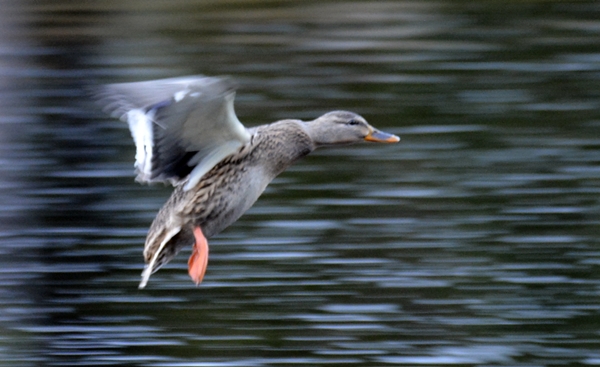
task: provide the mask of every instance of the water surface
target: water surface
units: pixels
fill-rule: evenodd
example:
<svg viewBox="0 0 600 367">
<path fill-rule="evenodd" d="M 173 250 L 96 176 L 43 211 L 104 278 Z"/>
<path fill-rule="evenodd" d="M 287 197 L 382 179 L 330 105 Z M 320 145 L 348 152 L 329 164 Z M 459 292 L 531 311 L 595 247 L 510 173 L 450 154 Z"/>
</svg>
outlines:
<svg viewBox="0 0 600 367">
<path fill-rule="evenodd" d="M 600 6 L 594 2 L 407 2 L 208 2 L 166 1 L 50 2 L 6 1 L 0 18 L 0 214 L 0 356 L 5 366 L 265 366 L 484 365 L 533 366 L 600 365 L 600 249 L 599 245 L 600 125 L 598 84 L 600 80 Z M 103 115 L 82 91 L 91 84 L 160 78 L 190 74 L 230 75 L 240 83 L 236 107 L 240 119 L 249 127 L 287 117 L 311 119 L 332 109 L 353 109 L 374 125 L 403 137 L 397 145 L 366 144 L 316 152 L 277 178 L 253 208 L 233 226 L 211 240 L 211 257 L 205 281 L 197 289 L 187 277 L 185 252 L 152 277 L 147 289 L 137 290 L 143 263 L 141 252 L 147 228 L 170 193 L 170 187 L 137 185 L 133 172 L 134 148 L 126 126 Z"/>
</svg>

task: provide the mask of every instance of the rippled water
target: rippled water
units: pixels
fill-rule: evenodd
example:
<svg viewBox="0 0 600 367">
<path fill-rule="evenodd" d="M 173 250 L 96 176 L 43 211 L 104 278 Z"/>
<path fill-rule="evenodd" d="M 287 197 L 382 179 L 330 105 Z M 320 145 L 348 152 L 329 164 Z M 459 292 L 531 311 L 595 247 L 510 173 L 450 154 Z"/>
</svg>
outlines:
<svg viewBox="0 0 600 367">
<path fill-rule="evenodd" d="M 0 366 L 124 365 L 139 366 L 419 365 L 510 366 L 600 365 L 600 112 L 600 4 L 593 2 L 562 3 L 552 2 L 244 2 L 139 1 L 71 2 L 60 1 L 3 1 L 0 16 L 0 287 Z M 399 145 L 360 145 L 314 153 L 275 180 L 252 210 L 211 242 L 211 257 L 205 282 L 197 289 L 186 276 L 186 252 L 153 276 L 146 290 L 136 289 L 143 264 L 141 252 L 148 225 L 170 193 L 170 187 L 137 185 L 133 178 L 134 149 L 126 126 L 101 114 L 82 91 L 89 84 L 199 74 L 233 76 L 240 84 L 236 112 L 248 127 L 286 117 L 311 119 L 331 109 L 349 109 L 364 115 L 373 125 L 403 137 Z"/>
</svg>

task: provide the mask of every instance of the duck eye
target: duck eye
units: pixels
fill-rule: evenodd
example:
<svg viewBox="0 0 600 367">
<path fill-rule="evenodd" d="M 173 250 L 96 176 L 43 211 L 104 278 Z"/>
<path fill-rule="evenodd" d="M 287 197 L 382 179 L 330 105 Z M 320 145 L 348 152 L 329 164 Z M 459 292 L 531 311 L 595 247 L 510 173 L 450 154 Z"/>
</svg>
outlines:
<svg viewBox="0 0 600 367">
<path fill-rule="evenodd" d="M 360 123 L 359 121 L 352 119 L 354 120 L 351 120 L 346 124 L 351 125 L 359 125 Z"/>
</svg>

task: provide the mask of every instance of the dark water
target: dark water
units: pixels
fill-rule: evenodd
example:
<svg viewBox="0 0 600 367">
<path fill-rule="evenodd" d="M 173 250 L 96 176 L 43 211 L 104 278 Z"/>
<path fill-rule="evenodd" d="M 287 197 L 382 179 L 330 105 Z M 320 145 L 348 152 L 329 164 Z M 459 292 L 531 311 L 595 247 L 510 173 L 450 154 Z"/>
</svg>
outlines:
<svg viewBox="0 0 600 367">
<path fill-rule="evenodd" d="M 599 3 L 415 1 L 376 2 L 28 1 L 0 1 L 0 360 L 2 366 L 344 366 L 348 365 L 573 366 L 600 365 L 600 7 Z M 143 263 L 141 251 L 148 225 L 171 191 L 168 187 L 137 185 L 133 178 L 134 150 L 127 127 L 99 113 L 81 90 L 88 84 L 151 79 L 189 74 L 232 75 L 239 83 L 237 114 L 249 126 L 287 117 L 310 119 L 335 108 L 360 112 L 375 126 L 402 136 L 399 145 L 362 145 L 314 153 L 278 178 L 249 213 L 211 242 L 211 257 L 205 282 L 196 289 L 186 275 L 187 252 L 152 277 L 147 290 L 136 289 Z"/>
</svg>

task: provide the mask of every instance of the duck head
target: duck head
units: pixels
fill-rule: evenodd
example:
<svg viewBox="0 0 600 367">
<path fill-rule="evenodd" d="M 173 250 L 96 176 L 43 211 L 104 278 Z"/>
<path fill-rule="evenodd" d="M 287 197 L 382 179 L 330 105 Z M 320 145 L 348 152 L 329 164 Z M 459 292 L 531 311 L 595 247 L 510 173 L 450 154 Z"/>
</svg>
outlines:
<svg viewBox="0 0 600 367">
<path fill-rule="evenodd" d="M 325 114 L 314 120 L 305 123 L 306 129 L 311 138 L 317 147 L 335 145 L 350 144 L 362 141 L 385 143 L 396 143 L 401 139 L 397 136 L 383 132 L 369 125 L 363 117 L 355 113 L 346 111 L 334 111 Z"/>
</svg>

